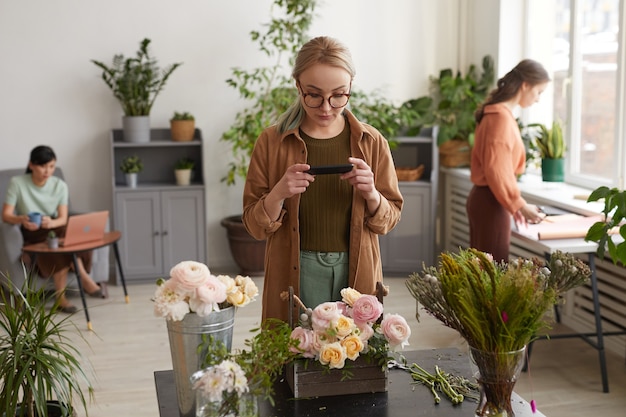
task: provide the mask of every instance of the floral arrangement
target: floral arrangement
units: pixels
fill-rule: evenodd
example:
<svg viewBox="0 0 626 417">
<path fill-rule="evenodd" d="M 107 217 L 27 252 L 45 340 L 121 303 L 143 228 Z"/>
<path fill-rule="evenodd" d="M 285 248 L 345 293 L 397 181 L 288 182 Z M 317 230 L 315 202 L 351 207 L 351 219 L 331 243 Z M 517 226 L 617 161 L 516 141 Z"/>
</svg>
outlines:
<svg viewBox="0 0 626 417">
<path fill-rule="evenodd" d="M 530 260 L 519 258 L 508 263 L 495 263 L 491 256 L 475 249 L 465 249 L 456 254 L 446 253 L 441 254 L 439 268 L 425 268 L 422 274 L 412 274 L 405 283 L 413 296 L 426 310 L 445 325 L 458 331 L 470 346 L 470 357 L 477 370 L 476 377 L 480 387 L 480 402 L 475 414 L 479 416 L 512 415 L 511 396 L 513 388 L 524 362 L 525 347 L 538 333 L 541 329 L 549 326 L 546 315 L 564 292 L 588 282 L 591 272 L 589 267 L 573 255 L 558 251 L 552 254 L 547 264 L 536 259 Z M 533 399 L 530 408 L 535 411 L 536 405 Z"/>
<path fill-rule="evenodd" d="M 412 295 L 426 310 L 445 325 L 458 331 L 471 347 L 486 352 L 508 352 L 520 350 L 536 336 L 539 330 L 548 326 L 546 315 L 564 292 L 588 282 L 591 272 L 589 267 L 581 260 L 571 254 L 558 251 L 552 254 L 548 263 L 536 259 L 528 260 L 520 258 L 507 264 L 494 262 L 490 255 L 474 249 L 465 249 L 456 254 L 446 253 L 441 254 L 439 268 L 425 268 L 421 274 L 413 273 L 405 283 Z"/>
<path fill-rule="evenodd" d="M 156 316 L 163 317 L 169 320 L 180 321 L 190 312 L 194 312 L 200 316 L 204 317 L 215 311 L 232 306 L 243 307 L 254 301 L 258 293 L 258 288 L 251 278 L 239 275 L 234 278 L 226 275 L 213 276 L 205 264 L 194 261 L 183 261 L 174 266 L 170 272 L 170 277 L 167 281 L 161 277 L 157 282 L 157 287 L 154 298 L 154 311 Z"/>
<path fill-rule="evenodd" d="M 388 352 L 407 345 L 412 331 L 404 318 L 397 314 L 388 314 L 379 320 L 383 314 L 383 306 L 376 296 L 362 294 L 351 288 L 345 288 L 341 291 L 342 301 L 322 303 L 312 310 L 303 306 L 305 311 L 300 318 L 300 325 L 292 330 L 291 338 L 298 342 L 291 350 L 305 358 L 311 358 L 332 369 L 340 369 L 344 367 L 347 360 L 354 361 L 363 354 L 371 358 L 377 358 L 381 365 L 387 366 Z"/>
</svg>

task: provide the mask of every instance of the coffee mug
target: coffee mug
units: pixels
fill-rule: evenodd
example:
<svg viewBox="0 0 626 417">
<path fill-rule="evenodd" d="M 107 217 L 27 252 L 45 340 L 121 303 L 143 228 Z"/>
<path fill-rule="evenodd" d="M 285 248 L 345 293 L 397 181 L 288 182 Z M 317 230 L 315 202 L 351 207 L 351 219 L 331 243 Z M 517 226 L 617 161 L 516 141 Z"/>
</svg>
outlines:
<svg viewBox="0 0 626 417">
<path fill-rule="evenodd" d="M 37 226 L 40 226 L 41 225 L 42 217 L 41 213 L 37 212 L 32 212 L 28 214 L 29 220 L 31 222 L 37 224 Z"/>
</svg>

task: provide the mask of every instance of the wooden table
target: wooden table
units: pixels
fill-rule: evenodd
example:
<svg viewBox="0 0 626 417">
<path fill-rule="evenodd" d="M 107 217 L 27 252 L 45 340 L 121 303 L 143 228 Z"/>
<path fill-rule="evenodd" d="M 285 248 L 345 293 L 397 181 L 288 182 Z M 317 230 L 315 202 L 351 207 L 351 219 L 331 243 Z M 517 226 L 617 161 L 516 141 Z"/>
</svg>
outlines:
<svg viewBox="0 0 626 417">
<path fill-rule="evenodd" d="M 121 237 L 121 231 L 111 231 L 104 234 L 102 239 L 70 246 L 54 248 L 49 248 L 46 242 L 42 242 L 25 246 L 22 249 L 23 252 L 31 255 L 31 264 L 35 266 L 37 254 L 72 254 L 74 266 L 77 276 L 77 282 L 87 322 L 88 329 L 92 331 L 92 327 L 88 311 L 84 290 L 80 279 L 78 276 L 78 254 L 84 252 L 93 250 L 109 245 L 113 246 L 116 262 L 119 270 L 124 292 L 126 304 L 129 300 L 125 279 L 122 267 L 117 243 Z"/>
<path fill-rule="evenodd" d="M 408 417 L 431 416 L 449 417 L 462 416 L 473 417 L 478 404 L 471 401 L 465 401 L 459 405 L 452 405 L 448 399 L 442 396 L 441 402 L 436 406 L 429 388 L 419 384 L 413 384 L 410 375 L 405 371 L 392 368 L 389 372 L 389 392 L 323 397 L 308 399 L 294 399 L 291 391 L 285 379 L 279 380 L 275 383 L 275 407 L 265 400 L 259 403 L 260 417 L 315 417 L 319 416 L 344 417 Z M 445 371 L 470 377 L 469 357 L 455 349 L 438 349 L 417 351 L 403 352 L 409 363 L 417 363 L 429 372 L 434 372 L 435 363 Z M 160 417 L 179 417 L 173 371 L 154 371 L 155 381 Z M 532 413 L 529 403 L 514 393 L 512 401 L 516 417 L 545 417 L 541 412 Z"/>
<path fill-rule="evenodd" d="M 582 238 L 573 238 L 541 240 L 537 238 L 537 230 L 541 225 L 530 225 L 524 230 L 512 230 L 511 242 L 538 253 L 543 253 L 547 260 L 553 252 L 558 251 L 586 255 L 588 259 L 588 265 L 591 271 L 591 276 L 590 280 L 594 310 L 595 326 L 595 331 L 586 333 L 573 333 L 552 335 L 540 337 L 542 339 L 580 338 L 596 349 L 598 353 L 603 391 L 608 394 L 609 390 L 604 341 L 604 336 L 626 335 L 626 329 L 616 331 L 606 332 L 603 329 L 597 277 L 595 265 L 595 258 L 598 246 L 595 242 L 589 242 Z M 532 353 L 532 343 L 528 345 L 528 359 Z M 558 310 L 556 317 L 559 322 Z"/>
</svg>

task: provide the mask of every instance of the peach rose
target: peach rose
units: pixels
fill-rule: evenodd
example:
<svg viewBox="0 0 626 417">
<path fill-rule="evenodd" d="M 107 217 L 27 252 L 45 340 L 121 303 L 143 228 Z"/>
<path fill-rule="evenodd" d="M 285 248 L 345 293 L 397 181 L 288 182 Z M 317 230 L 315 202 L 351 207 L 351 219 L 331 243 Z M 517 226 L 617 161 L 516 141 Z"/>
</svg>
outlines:
<svg viewBox="0 0 626 417">
<path fill-rule="evenodd" d="M 363 295 L 362 294 L 356 290 L 351 288 L 345 288 L 341 290 L 342 301 L 348 305 L 353 307 L 354 302 L 359 298 Z"/>
<path fill-rule="evenodd" d="M 353 361 L 357 359 L 360 353 L 364 348 L 365 346 L 362 341 L 359 337 L 354 335 L 350 335 L 342 340 L 341 344 L 345 350 L 347 358 Z"/>
<path fill-rule="evenodd" d="M 322 365 L 328 365 L 330 369 L 335 368 L 340 369 L 344 367 L 346 356 L 346 354 L 343 348 L 339 342 L 336 342 L 323 345 L 320 351 L 319 356 L 319 360 Z"/>
<path fill-rule="evenodd" d="M 389 341 L 390 347 L 393 350 L 399 346 L 402 348 L 409 344 L 408 340 L 411 334 L 411 330 L 404 317 L 397 314 L 387 314 L 384 318 L 381 324 L 381 328 L 385 338 Z"/>
<path fill-rule="evenodd" d="M 355 301 L 353 308 L 352 317 L 356 323 L 373 323 L 380 317 L 383 312 L 383 306 L 374 295 L 363 295 Z"/>
<path fill-rule="evenodd" d="M 334 329 L 336 333 L 336 336 L 340 339 L 345 337 L 349 335 L 354 331 L 355 327 L 354 321 L 350 318 L 343 315 L 340 315 L 339 317 L 331 322 Z"/>
</svg>

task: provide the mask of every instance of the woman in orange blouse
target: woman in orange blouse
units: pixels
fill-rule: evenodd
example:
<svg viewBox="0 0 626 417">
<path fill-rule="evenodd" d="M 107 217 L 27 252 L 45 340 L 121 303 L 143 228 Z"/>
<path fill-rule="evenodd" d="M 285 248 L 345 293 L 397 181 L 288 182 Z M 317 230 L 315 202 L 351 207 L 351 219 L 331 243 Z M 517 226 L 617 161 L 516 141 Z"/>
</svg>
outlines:
<svg viewBox="0 0 626 417">
<path fill-rule="evenodd" d="M 522 198 L 517 182 L 517 177 L 525 171 L 525 150 L 518 125 L 513 112 L 516 107 L 526 108 L 537 102 L 550 80 L 548 73 L 540 63 L 526 58 L 497 82 L 497 88 L 493 90 L 475 113 L 477 124 L 471 160 L 471 180 L 474 185 L 469 195 L 466 206 L 470 227 L 470 247 L 492 254 L 496 261 L 508 261 L 511 226 L 511 215 L 517 224 L 537 223 L 541 221 L 542 215 L 536 206 L 529 204 Z"/>
</svg>

